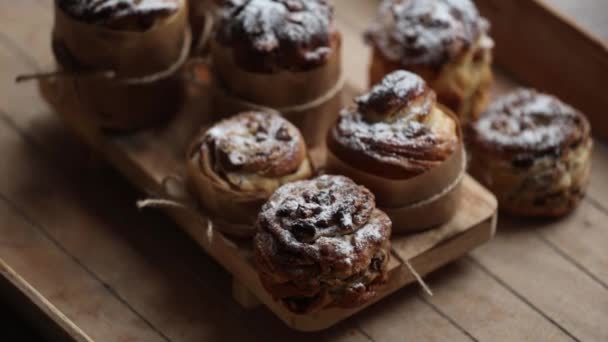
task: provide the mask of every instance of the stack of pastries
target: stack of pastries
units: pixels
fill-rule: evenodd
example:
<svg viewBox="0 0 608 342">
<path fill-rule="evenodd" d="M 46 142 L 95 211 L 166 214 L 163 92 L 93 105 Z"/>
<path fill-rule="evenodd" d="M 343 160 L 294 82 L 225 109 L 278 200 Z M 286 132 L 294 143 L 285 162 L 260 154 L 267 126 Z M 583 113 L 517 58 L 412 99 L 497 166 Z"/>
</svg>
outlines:
<svg viewBox="0 0 608 342">
<path fill-rule="evenodd" d="M 451 218 L 455 210 L 459 194 L 459 186 L 464 170 L 463 147 L 459 121 L 451 111 L 437 103 L 435 94 L 420 76 L 401 70 L 387 75 L 367 93 L 356 99 L 356 105 L 343 111 L 339 119 L 327 136 L 329 154 L 327 168 L 328 172 L 344 174 L 370 189 L 376 195 L 379 206 L 388 213 L 394 223 L 394 231 L 408 231 L 426 229 L 445 222 Z M 433 210 L 435 215 L 423 215 Z"/>
<path fill-rule="evenodd" d="M 230 115 L 237 111 L 254 108 L 269 107 L 280 112 L 300 129 L 310 147 L 322 145 L 328 128 L 335 118 L 341 106 L 341 71 L 340 66 L 341 36 L 333 22 L 333 8 L 327 0 L 225 0 L 220 7 L 216 34 L 210 45 L 217 85 L 217 112 L 223 115 Z"/>
<path fill-rule="evenodd" d="M 491 66 L 493 42 L 488 33 L 490 24 L 481 17 L 472 1 L 468 0 L 382 0 L 377 18 L 366 34 L 366 39 L 373 49 L 370 73 L 371 84 L 375 84 L 385 75 L 395 70 L 402 69 L 414 72 L 424 78 L 437 93 L 439 101 L 457 113 L 463 124 L 476 120 L 488 102 L 492 76 Z"/>
<path fill-rule="evenodd" d="M 177 72 L 184 62 L 190 47 L 190 34 L 188 26 L 187 5 L 186 0 L 95 0 L 55 0 L 55 21 L 53 31 L 53 51 L 60 68 L 75 76 L 63 84 L 66 88 L 72 89 L 80 104 L 96 125 L 106 129 L 127 131 L 154 126 L 165 122 L 175 114 L 182 102 L 183 88 Z"/>
<path fill-rule="evenodd" d="M 552 96 L 528 89 L 520 89 L 499 99 L 489 107 L 480 120 L 471 128 L 469 152 L 473 155 L 469 171 L 498 197 L 500 211 L 525 216 L 548 217 L 562 216 L 572 211 L 583 197 L 589 181 L 591 154 L 593 142 L 588 121 L 581 113 Z"/>
<path fill-rule="evenodd" d="M 294 312 L 307 313 L 327 307 L 352 307 L 360 305 L 374 297 L 377 287 L 386 282 L 390 248 L 391 222 L 387 215 L 375 207 L 374 196 L 370 191 L 345 177 L 325 175 L 312 180 L 295 182 L 279 188 L 261 210 L 257 224 L 258 230 L 254 240 L 254 248 L 256 264 L 262 283 L 268 292 Z"/>
</svg>

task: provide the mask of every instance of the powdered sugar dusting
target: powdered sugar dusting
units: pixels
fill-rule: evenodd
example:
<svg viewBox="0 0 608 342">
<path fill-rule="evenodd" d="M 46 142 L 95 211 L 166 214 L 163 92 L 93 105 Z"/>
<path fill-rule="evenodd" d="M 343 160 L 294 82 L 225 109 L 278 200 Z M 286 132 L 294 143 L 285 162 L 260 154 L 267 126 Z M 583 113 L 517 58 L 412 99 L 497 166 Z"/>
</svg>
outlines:
<svg viewBox="0 0 608 342">
<path fill-rule="evenodd" d="M 416 74 L 402 70 L 398 70 L 385 76 L 381 82 L 373 87 L 371 91 L 357 98 L 356 102 L 361 113 L 370 115 L 387 117 L 391 115 L 396 111 L 401 111 L 413 103 L 414 98 L 421 96 L 426 97 L 421 106 L 412 106 L 411 110 L 406 113 L 401 113 L 407 115 L 426 115 L 430 111 L 430 107 L 435 99 L 433 93 L 428 89 L 424 80 Z"/>
<path fill-rule="evenodd" d="M 346 147 L 351 151 L 359 152 L 372 158 L 408 168 L 412 173 L 422 173 L 429 167 L 428 162 L 442 161 L 453 152 L 457 139 L 456 132 L 448 139 L 437 134 L 427 123 L 429 115 L 435 105 L 435 97 L 433 92 L 427 89 L 426 84 L 417 76 L 411 73 L 403 71 L 396 71 L 386 76 L 382 82 L 357 100 L 357 108 L 343 110 L 336 126 L 331 131 L 332 137 L 336 142 Z M 374 121 L 370 122 L 369 118 L 371 114 L 382 121 Z"/>
<path fill-rule="evenodd" d="M 446 61 L 460 54 L 473 44 L 480 36 L 487 33 L 489 26 L 486 20 L 481 18 L 474 4 L 469 0 L 384 0 L 380 6 L 376 22 L 367 32 L 367 39 L 377 46 L 387 58 L 397 61 L 401 61 L 404 65 L 441 65 Z"/>
<path fill-rule="evenodd" d="M 299 250 L 318 261 L 329 258 L 335 262 L 352 263 L 350 259 L 365 248 L 381 244 L 390 234 L 390 220 L 375 208 L 374 196 L 370 191 L 345 177 L 324 175 L 313 180 L 293 182 L 277 189 L 260 213 L 259 223 L 262 229 L 266 229 L 279 240 L 280 245 Z"/>
<path fill-rule="evenodd" d="M 291 173 L 297 169 L 301 162 L 300 157 L 305 158 L 303 139 L 297 128 L 279 115 L 260 112 L 245 112 L 231 118 L 221 121 L 208 130 L 204 138 L 204 146 L 213 152 L 217 172 L 230 171 L 236 170 L 278 176 Z M 281 167 L 277 170 L 279 164 L 287 167 Z"/>
<path fill-rule="evenodd" d="M 110 20 L 115 20 L 129 16 L 144 15 L 157 15 L 161 16 L 170 14 L 176 12 L 183 0 L 56 0 L 60 8 L 61 8 L 72 16 L 93 22 L 104 22 Z"/>
<path fill-rule="evenodd" d="M 333 30 L 333 10 L 326 0 L 228 0 L 223 2 L 219 33 L 220 40 L 229 45 L 242 44 L 243 49 L 252 53 L 265 55 L 271 58 L 270 54 L 279 54 L 286 59 L 298 59 L 302 63 L 317 63 L 324 60 L 331 51 L 330 46 L 330 34 Z M 280 59 L 272 62 L 280 64 Z"/>
<path fill-rule="evenodd" d="M 580 140 L 580 136 L 585 133 L 586 120 L 579 112 L 552 96 L 527 89 L 521 89 L 495 101 L 474 126 L 475 137 L 485 143 L 507 150 L 520 149 L 525 150 L 542 151 L 554 149 L 572 140 Z"/>
<path fill-rule="evenodd" d="M 274 295 L 284 300 L 290 309 L 300 313 L 319 308 L 314 305 L 328 305 L 327 299 L 337 305 L 351 305 L 370 299 L 375 293 L 375 286 L 385 281 L 390 251 L 391 222 L 386 214 L 375 208 L 374 198 L 370 191 L 345 177 L 325 175 L 309 181 L 299 181 L 285 185 L 278 189 L 263 207 L 258 220 L 258 232 L 254 239 L 256 261 L 263 285 Z M 320 303 L 316 302 L 320 296 L 326 296 Z M 356 293 L 351 292 L 354 287 L 358 289 Z"/>
</svg>

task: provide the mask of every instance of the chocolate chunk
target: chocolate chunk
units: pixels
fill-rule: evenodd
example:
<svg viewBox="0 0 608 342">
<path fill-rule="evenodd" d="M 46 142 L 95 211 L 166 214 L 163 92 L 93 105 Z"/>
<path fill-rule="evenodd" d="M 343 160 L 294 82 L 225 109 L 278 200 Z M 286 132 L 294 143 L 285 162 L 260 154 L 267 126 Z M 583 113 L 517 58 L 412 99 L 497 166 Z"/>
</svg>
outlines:
<svg viewBox="0 0 608 342">
<path fill-rule="evenodd" d="M 298 221 L 294 223 L 291 229 L 292 234 L 296 237 L 297 240 L 305 242 L 312 241 L 316 235 L 316 230 L 315 226 L 311 223 L 306 221 Z"/>
</svg>

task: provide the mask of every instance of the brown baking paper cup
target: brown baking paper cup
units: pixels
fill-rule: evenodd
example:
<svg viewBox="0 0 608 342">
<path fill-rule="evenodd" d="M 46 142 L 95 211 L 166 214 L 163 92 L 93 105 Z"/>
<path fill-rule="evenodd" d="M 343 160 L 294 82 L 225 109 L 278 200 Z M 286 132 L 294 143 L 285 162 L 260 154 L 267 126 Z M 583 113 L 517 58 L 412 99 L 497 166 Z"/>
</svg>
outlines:
<svg viewBox="0 0 608 342">
<path fill-rule="evenodd" d="M 326 171 L 329 173 L 343 174 L 351 178 L 356 182 L 365 186 L 374 193 L 379 207 L 399 208 L 420 202 L 440 193 L 450 185 L 461 173 L 463 163 L 466 163 L 466 156 L 464 148 L 461 129 L 457 117 L 447 107 L 437 104 L 439 109 L 455 121 L 457 127 L 458 145 L 452 155 L 439 165 L 424 173 L 415 177 L 404 179 L 391 179 L 367 172 L 357 165 L 353 166 L 343 160 L 332 151 L 332 145 L 328 146 Z"/>
<path fill-rule="evenodd" d="M 324 94 L 321 98 L 316 99 L 311 102 L 291 107 L 277 108 L 269 107 L 243 100 L 231 94 L 216 83 L 213 92 L 214 102 L 213 106 L 218 119 L 230 116 L 244 111 L 255 110 L 275 112 L 284 117 L 297 127 L 303 135 L 308 147 L 314 148 L 325 145 L 325 137 L 330 128 L 335 121 L 342 106 L 342 101 L 341 90 L 343 86 L 343 80 L 339 80 L 328 94 Z"/>
<path fill-rule="evenodd" d="M 196 197 L 204 212 L 206 212 L 213 222 L 215 227 L 219 230 L 230 235 L 240 237 L 252 237 L 255 233 L 255 222 L 260 209 L 271 194 L 260 192 L 240 192 L 233 190 L 227 182 L 219 177 L 211 168 L 212 164 L 208 155 L 197 150 L 201 144 L 197 142 L 190 147 L 187 162 L 188 184 L 192 194 Z M 202 163 L 200 158 L 205 159 Z"/>
<path fill-rule="evenodd" d="M 200 152 L 201 141 L 197 140 L 189 147 L 187 158 L 187 175 L 190 192 L 200 204 L 202 210 L 211 220 L 217 229 L 229 235 L 237 237 L 252 237 L 255 233 L 255 223 L 262 206 L 273 193 L 261 192 L 247 192 L 234 190 L 228 182 L 223 179 L 213 170 L 211 157 L 208 153 Z M 310 168 L 310 177 L 314 173 L 308 157 L 305 166 Z"/>
<path fill-rule="evenodd" d="M 338 35 L 332 47 L 332 53 L 323 65 L 308 71 L 293 72 L 284 70 L 276 73 L 256 73 L 243 70 L 234 60 L 232 49 L 228 48 L 213 40 L 211 44 L 211 51 L 216 75 L 222 87 L 234 96 L 245 101 L 268 107 L 277 108 L 291 107 L 313 101 L 322 96 L 335 87 L 341 76 L 341 41 Z"/>
<path fill-rule="evenodd" d="M 460 174 L 450 185 L 441 192 L 423 201 L 401 208 L 392 208 L 380 207 L 391 219 L 393 226 L 393 232 L 398 233 L 403 233 L 414 232 L 424 230 L 438 226 L 447 222 L 454 216 L 460 200 L 461 192 L 461 184 L 465 174 L 466 164 L 463 160 Z"/>
<path fill-rule="evenodd" d="M 375 194 L 378 207 L 387 213 L 392 220 L 394 232 L 406 232 L 424 230 L 448 221 L 453 216 L 460 194 L 460 184 L 466 170 L 466 159 L 463 147 L 461 143 L 456 152 L 447 160 L 439 166 L 420 176 L 404 180 L 394 180 L 373 175 L 360 170 L 347 164 L 335 156 L 332 151 L 328 149 L 327 172 L 334 174 L 341 174 L 349 177 L 357 183 L 365 186 Z"/>
<path fill-rule="evenodd" d="M 73 82 L 77 91 L 75 95 L 102 126 L 117 129 L 131 129 L 158 123 L 177 111 L 182 99 L 183 89 L 177 71 L 187 56 L 190 48 L 190 33 L 189 29 L 187 3 L 183 2 L 177 12 L 145 31 L 112 30 L 101 26 L 76 20 L 55 5 L 55 22 L 53 32 L 53 48 L 59 64 L 64 69 L 73 72 L 75 77 L 61 78 L 61 82 Z M 96 72 L 113 72 L 113 77 L 79 77 L 79 73 Z"/>
<path fill-rule="evenodd" d="M 332 150 L 331 143 L 328 149 L 326 171 L 335 174 L 341 174 L 349 177 L 357 183 L 365 186 L 374 193 L 378 207 L 385 211 L 393 222 L 394 232 L 404 232 L 424 230 L 448 221 L 453 216 L 459 196 L 460 183 L 466 171 L 466 155 L 463 144 L 462 133 L 455 115 L 447 108 L 437 104 L 441 110 L 452 118 L 458 125 L 457 133 L 459 142 L 455 152 L 447 159 L 439 165 L 424 173 L 415 177 L 406 179 L 392 179 L 369 173 L 340 159 Z"/>
<path fill-rule="evenodd" d="M 243 70 L 235 63 L 230 49 L 222 46 L 216 42 L 212 42 L 212 53 L 215 70 L 214 108 L 219 118 L 227 117 L 246 110 L 264 110 L 272 108 L 298 127 L 309 147 L 324 146 L 326 133 L 337 117 L 342 106 L 342 98 L 341 94 L 344 83 L 340 65 L 340 40 L 338 39 L 331 56 L 324 65 L 309 71 L 301 72 L 282 71 L 277 73 L 254 73 Z"/>
</svg>

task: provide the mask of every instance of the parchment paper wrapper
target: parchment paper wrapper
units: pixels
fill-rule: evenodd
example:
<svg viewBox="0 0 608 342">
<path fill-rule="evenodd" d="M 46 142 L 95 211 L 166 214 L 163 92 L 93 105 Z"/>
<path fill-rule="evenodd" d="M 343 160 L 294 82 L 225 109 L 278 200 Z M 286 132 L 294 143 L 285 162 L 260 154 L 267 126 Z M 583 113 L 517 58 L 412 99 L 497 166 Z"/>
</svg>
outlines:
<svg viewBox="0 0 608 342">
<path fill-rule="evenodd" d="M 342 106 L 342 100 L 341 93 L 344 82 L 341 71 L 340 60 L 340 40 L 338 40 L 332 54 L 323 66 L 304 72 L 292 72 L 284 71 L 272 74 L 248 72 L 238 67 L 234 60 L 230 49 L 222 46 L 216 42 L 212 42 L 211 46 L 213 61 L 215 69 L 215 79 L 214 107 L 218 117 L 226 117 L 245 110 L 258 110 L 266 108 L 271 108 L 277 111 L 300 129 L 309 147 L 324 146 L 326 133 L 337 117 Z"/>
<path fill-rule="evenodd" d="M 466 157 L 460 129 L 458 127 L 459 143 L 454 153 L 441 164 L 425 173 L 415 177 L 401 180 L 386 178 L 363 171 L 360 166 L 353 166 L 340 159 L 329 146 L 326 169 L 328 173 L 346 175 L 357 183 L 365 186 L 375 194 L 378 207 L 387 213 L 393 222 L 393 232 L 408 232 L 424 230 L 447 222 L 453 215 L 458 203 L 460 192 L 460 184 L 466 171 Z M 447 113 L 458 122 L 454 115 L 447 108 L 441 107 L 443 111 Z"/>
<path fill-rule="evenodd" d="M 75 95 L 99 125 L 105 128 L 124 130 L 139 128 L 153 125 L 166 119 L 176 112 L 181 102 L 183 90 L 177 71 L 188 55 L 191 39 L 188 22 L 187 2 L 183 2 L 177 12 L 145 31 L 135 31 L 113 30 L 97 25 L 79 21 L 71 17 L 55 5 L 55 22 L 53 32 L 53 50 L 61 68 L 73 72 L 75 77 L 61 78 L 61 82 L 73 82 L 77 91 Z M 112 78 L 85 76 L 96 71 L 112 71 L 116 75 Z"/>
<path fill-rule="evenodd" d="M 200 145 L 197 141 L 189 148 L 187 164 L 188 185 L 192 193 L 220 231 L 232 236 L 241 237 L 252 237 L 255 233 L 255 223 L 260 209 L 271 194 L 261 192 L 255 193 L 238 192 L 230 188 L 229 184 L 218 176 L 211 168 L 212 163 L 208 156 L 197 150 Z M 201 164 L 201 158 L 205 159 Z"/>
<path fill-rule="evenodd" d="M 215 227 L 226 234 L 236 237 L 252 237 L 255 233 L 255 223 L 261 208 L 273 192 L 247 192 L 234 190 L 228 182 L 217 174 L 213 168 L 213 162 L 209 153 L 203 153 L 200 148 L 201 142 L 199 137 L 189 148 L 187 155 L 187 176 L 190 193 L 196 198 L 205 214 L 213 221 Z M 303 178 L 302 176 L 294 174 L 292 181 Z M 314 174 L 314 170 L 310 169 L 310 173 L 304 177 L 310 177 Z M 308 156 L 306 162 L 311 163 Z M 286 182 L 291 181 L 286 178 Z M 309 168 L 313 166 L 308 164 Z"/>
</svg>

